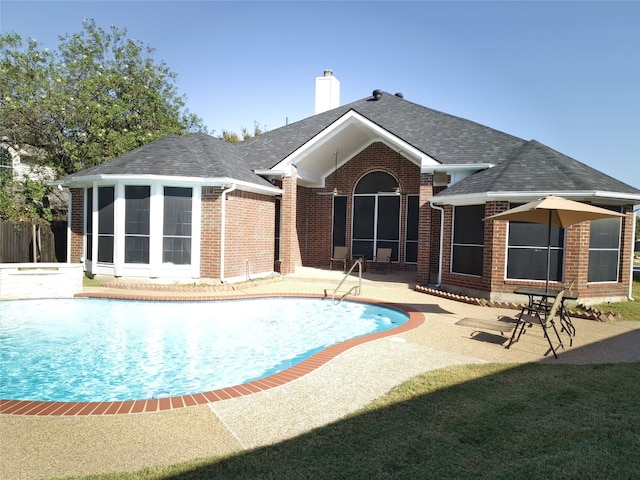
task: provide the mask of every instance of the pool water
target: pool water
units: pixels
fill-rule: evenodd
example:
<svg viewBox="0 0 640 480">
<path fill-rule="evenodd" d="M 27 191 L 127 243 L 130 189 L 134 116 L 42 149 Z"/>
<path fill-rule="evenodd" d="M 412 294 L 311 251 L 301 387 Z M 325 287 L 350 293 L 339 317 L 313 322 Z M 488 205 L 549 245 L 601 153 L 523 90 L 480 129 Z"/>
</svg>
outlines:
<svg viewBox="0 0 640 480">
<path fill-rule="evenodd" d="M 273 374 L 292 366 L 324 348 L 351 338 L 396 327 L 409 320 L 406 313 L 382 306 L 345 301 L 336 306 L 329 300 L 301 298 L 263 298 L 259 299 L 207 302 L 159 302 L 92 299 L 51 299 L 6 301 L 0 303 L 0 398 L 15 400 L 62 401 L 76 402 L 134 400 L 191 394 L 237 385 Z"/>
</svg>

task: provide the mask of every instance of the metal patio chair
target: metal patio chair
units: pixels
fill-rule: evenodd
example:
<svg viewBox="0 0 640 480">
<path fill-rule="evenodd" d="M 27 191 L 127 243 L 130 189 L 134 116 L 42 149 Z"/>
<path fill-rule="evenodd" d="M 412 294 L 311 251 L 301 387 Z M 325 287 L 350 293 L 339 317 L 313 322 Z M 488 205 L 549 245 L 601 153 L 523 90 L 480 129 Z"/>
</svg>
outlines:
<svg viewBox="0 0 640 480">
<path fill-rule="evenodd" d="M 342 263 L 343 271 L 346 271 L 346 267 L 348 258 L 348 247 L 344 246 L 335 246 L 333 254 L 330 260 L 330 271 L 332 268 L 334 262 L 338 262 Z"/>
<path fill-rule="evenodd" d="M 553 330 L 558 341 L 558 347 L 564 347 L 558 331 L 555 324 L 556 319 L 560 320 L 560 311 L 562 303 L 566 290 L 561 290 L 556 296 L 550 308 L 543 304 L 537 303 L 523 306 L 517 318 L 516 327 L 513 332 L 507 348 L 519 340 L 524 331 L 525 326 L 529 325 L 529 327 L 538 324 L 542 327 L 543 333 L 549 345 L 549 350 L 544 354 L 546 355 L 551 351 L 557 360 L 556 346 L 555 348 L 549 333 L 549 327 Z"/>
</svg>

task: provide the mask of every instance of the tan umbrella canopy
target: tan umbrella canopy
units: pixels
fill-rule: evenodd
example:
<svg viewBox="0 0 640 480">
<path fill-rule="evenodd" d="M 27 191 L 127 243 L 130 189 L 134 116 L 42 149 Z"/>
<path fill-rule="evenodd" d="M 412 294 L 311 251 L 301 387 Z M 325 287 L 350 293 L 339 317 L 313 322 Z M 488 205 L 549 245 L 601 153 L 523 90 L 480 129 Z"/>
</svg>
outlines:
<svg viewBox="0 0 640 480">
<path fill-rule="evenodd" d="M 508 210 L 499 214 L 487 217 L 483 220 L 502 220 L 544 224 L 548 225 L 547 266 L 546 291 L 548 291 L 550 264 L 551 234 L 551 225 L 564 228 L 568 226 L 586 221 L 608 218 L 625 217 L 622 214 L 605 209 L 555 196 L 548 196 L 537 200 Z"/>
<path fill-rule="evenodd" d="M 498 214 L 485 218 L 485 220 L 505 220 L 544 224 L 548 224 L 559 227 L 565 227 L 585 221 L 594 220 L 605 218 L 624 217 L 622 214 L 598 207 L 566 199 L 562 197 L 554 196 L 548 196 L 541 199 L 519 206 Z"/>
</svg>

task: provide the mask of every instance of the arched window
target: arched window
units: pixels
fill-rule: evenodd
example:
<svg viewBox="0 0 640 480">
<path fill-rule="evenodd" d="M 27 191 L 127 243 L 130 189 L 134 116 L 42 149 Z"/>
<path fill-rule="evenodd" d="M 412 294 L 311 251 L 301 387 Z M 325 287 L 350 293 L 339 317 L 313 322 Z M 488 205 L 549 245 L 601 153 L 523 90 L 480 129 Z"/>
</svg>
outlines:
<svg viewBox="0 0 640 480">
<path fill-rule="evenodd" d="M 382 171 L 374 171 L 361 178 L 354 191 L 353 208 L 353 228 L 352 253 L 365 255 L 367 259 L 374 259 L 378 248 L 392 248 L 392 261 L 398 261 L 399 257 L 400 227 L 400 215 L 401 199 L 398 182 L 392 175 Z"/>
</svg>

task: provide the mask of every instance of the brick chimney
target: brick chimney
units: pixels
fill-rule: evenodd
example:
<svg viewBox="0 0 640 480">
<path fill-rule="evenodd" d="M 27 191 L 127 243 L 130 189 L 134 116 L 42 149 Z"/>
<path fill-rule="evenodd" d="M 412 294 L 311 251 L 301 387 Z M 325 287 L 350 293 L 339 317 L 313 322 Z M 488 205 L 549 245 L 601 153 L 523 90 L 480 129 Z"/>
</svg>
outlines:
<svg viewBox="0 0 640 480">
<path fill-rule="evenodd" d="M 333 75 L 333 71 L 329 69 L 325 69 L 322 77 L 316 77 L 315 110 L 315 114 L 317 114 L 336 108 L 340 105 L 340 83 L 337 78 Z"/>
</svg>

